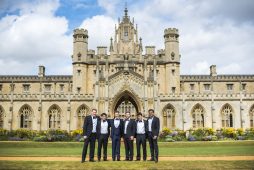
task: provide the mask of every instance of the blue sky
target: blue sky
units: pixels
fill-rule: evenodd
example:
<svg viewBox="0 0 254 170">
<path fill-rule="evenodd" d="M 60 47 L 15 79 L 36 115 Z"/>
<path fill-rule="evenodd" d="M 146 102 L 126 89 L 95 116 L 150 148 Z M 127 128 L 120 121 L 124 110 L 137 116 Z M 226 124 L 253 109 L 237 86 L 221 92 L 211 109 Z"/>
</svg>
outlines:
<svg viewBox="0 0 254 170">
<path fill-rule="evenodd" d="M 254 74 L 253 64 L 254 62 L 254 1 L 250 0 L 215 0 L 211 1 L 203 0 L 198 1 L 194 0 L 127 0 L 130 18 L 134 17 L 139 29 L 139 36 L 142 37 L 144 46 L 155 45 L 157 50 L 164 48 L 163 32 L 165 28 L 172 27 L 178 28 L 180 32 L 181 74 L 209 74 L 209 66 L 213 64 L 217 65 L 218 74 Z M 37 74 L 38 65 L 46 65 L 46 74 L 72 74 L 71 56 L 72 52 L 72 32 L 74 28 L 81 27 L 87 29 L 89 33 L 89 48 L 96 50 L 96 47 L 101 45 L 108 46 L 110 37 L 114 37 L 114 27 L 117 23 L 118 17 L 122 17 L 125 1 L 117 0 L 16 0 L 10 1 L 6 0 L 0 0 L 0 74 L 4 75 L 21 74 Z"/>
</svg>

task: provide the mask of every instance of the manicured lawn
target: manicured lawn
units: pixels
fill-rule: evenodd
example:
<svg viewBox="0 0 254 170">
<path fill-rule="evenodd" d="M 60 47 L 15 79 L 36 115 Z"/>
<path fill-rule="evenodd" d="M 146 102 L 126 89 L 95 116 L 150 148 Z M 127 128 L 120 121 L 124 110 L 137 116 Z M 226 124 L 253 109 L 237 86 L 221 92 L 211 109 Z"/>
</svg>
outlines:
<svg viewBox="0 0 254 170">
<path fill-rule="evenodd" d="M 223 156 L 246 155 L 254 155 L 254 141 L 223 141 L 219 142 L 185 142 L 163 143 L 159 143 L 159 148 L 160 156 Z M 40 142 L 0 142 L 0 156 L 80 156 L 82 151 L 83 143 L 73 142 L 56 142 L 52 143 Z M 108 151 L 108 155 L 111 156 L 111 144 L 109 144 Z M 123 144 L 121 144 L 121 155 L 124 156 L 124 151 Z M 147 142 L 148 156 L 149 154 L 149 146 Z M 134 155 L 136 155 L 136 151 L 134 151 Z"/>
<path fill-rule="evenodd" d="M 0 169 L 64 169 L 68 170 L 73 169 L 126 169 L 210 169 L 252 169 L 254 166 L 254 161 L 162 161 L 157 164 L 153 162 L 127 162 L 123 161 L 119 162 L 98 162 L 92 163 L 86 162 L 82 164 L 78 162 L 59 162 L 55 161 L 55 162 L 29 161 L 0 161 Z"/>
</svg>

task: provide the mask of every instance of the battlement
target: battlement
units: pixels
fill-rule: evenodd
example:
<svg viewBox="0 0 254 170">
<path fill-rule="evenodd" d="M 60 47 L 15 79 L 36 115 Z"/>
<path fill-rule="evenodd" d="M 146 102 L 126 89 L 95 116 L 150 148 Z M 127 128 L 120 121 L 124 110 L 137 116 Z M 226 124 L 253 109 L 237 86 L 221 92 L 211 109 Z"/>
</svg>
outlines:
<svg viewBox="0 0 254 170">
<path fill-rule="evenodd" d="M 74 29 L 74 34 L 72 35 L 88 35 L 88 31 L 86 29 L 80 28 L 82 29 L 76 28 L 78 29 Z"/>
<path fill-rule="evenodd" d="M 169 35 L 172 34 L 170 35 L 174 34 L 178 36 L 179 36 L 179 32 L 177 28 L 168 28 L 164 30 L 164 37 L 165 35 Z"/>
</svg>

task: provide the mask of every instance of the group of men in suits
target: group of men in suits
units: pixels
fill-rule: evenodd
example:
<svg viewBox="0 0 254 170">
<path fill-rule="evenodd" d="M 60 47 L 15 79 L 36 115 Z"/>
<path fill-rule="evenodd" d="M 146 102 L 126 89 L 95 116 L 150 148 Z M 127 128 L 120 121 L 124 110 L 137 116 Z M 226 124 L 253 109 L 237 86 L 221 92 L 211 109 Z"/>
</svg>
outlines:
<svg viewBox="0 0 254 170">
<path fill-rule="evenodd" d="M 133 161 L 134 149 L 134 138 L 136 138 L 137 155 L 136 160 L 139 161 L 141 160 L 141 155 L 140 153 L 141 145 L 143 150 L 143 160 L 146 161 L 147 157 L 146 146 L 146 142 L 148 138 L 151 153 L 151 157 L 150 161 L 158 162 L 158 156 L 159 152 L 158 145 L 157 141 L 160 129 L 160 122 L 159 118 L 154 115 L 154 109 L 148 109 L 149 116 L 147 120 L 144 119 L 142 113 L 137 113 L 137 120 L 131 119 L 130 111 L 125 113 L 125 119 L 120 119 L 119 111 L 115 111 L 113 119 L 107 119 L 107 113 L 102 113 L 99 118 L 97 115 L 97 109 L 92 109 L 91 115 L 85 117 L 84 122 L 83 129 L 84 143 L 81 163 L 85 162 L 87 151 L 88 145 L 90 145 L 89 162 L 95 162 L 94 158 L 95 146 L 96 138 L 98 141 L 98 152 L 97 150 L 98 161 L 101 161 L 101 151 L 103 147 L 103 160 L 107 162 L 107 150 L 108 140 L 111 136 L 112 144 L 112 161 L 120 161 L 120 153 L 121 137 L 124 141 L 125 151 L 125 161 Z"/>
</svg>

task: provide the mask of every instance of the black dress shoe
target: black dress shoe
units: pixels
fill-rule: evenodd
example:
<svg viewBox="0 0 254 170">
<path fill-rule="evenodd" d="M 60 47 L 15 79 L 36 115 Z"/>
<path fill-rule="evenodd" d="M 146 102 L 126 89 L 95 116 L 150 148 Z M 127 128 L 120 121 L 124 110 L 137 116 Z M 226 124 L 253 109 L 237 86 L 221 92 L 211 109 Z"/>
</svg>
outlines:
<svg viewBox="0 0 254 170">
<path fill-rule="evenodd" d="M 107 159 L 103 159 L 103 161 L 109 161 Z"/>
<path fill-rule="evenodd" d="M 129 161 L 129 159 L 125 159 L 125 161 Z"/>
<path fill-rule="evenodd" d="M 102 160 L 98 159 L 98 163 L 99 162 Z"/>
<path fill-rule="evenodd" d="M 94 160 L 89 160 L 89 162 L 97 162 Z"/>
<path fill-rule="evenodd" d="M 158 159 L 156 158 L 154 159 L 155 163 L 158 163 Z"/>
<path fill-rule="evenodd" d="M 85 161 L 86 160 L 82 160 L 81 163 L 84 163 Z"/>
<path fill-rule="evenodd" d="M 117 161 L 120 161 L 120 158 L 118 158 Z"/>
</svg>

